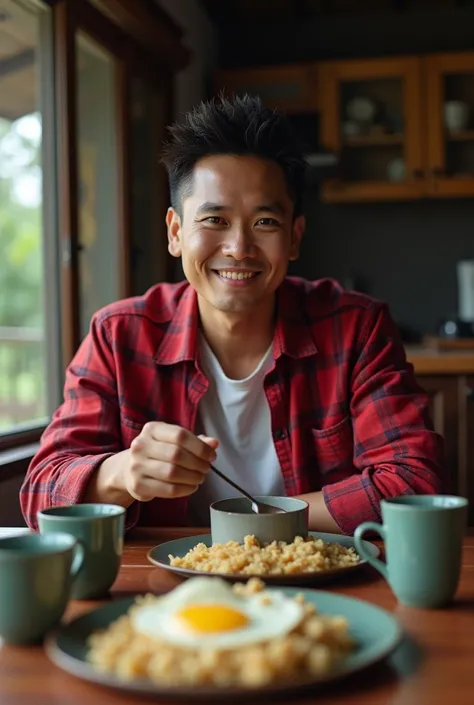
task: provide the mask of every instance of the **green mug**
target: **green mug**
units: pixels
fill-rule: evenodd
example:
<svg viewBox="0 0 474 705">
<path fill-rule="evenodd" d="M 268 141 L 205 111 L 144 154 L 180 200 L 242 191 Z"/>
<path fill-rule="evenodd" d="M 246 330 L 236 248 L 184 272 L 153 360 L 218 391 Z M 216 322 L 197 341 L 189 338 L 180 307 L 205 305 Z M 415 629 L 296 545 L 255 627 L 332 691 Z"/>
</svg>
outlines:
<svg viewBox="0 0 474 705">
<path fill-rule="evenodd" d="M 408 606 L 424 608 L 435 608 L 444 606 L 453 599 L 458 586 L 461 569 L 463 540 L 466 532 L 468 500 L 462 497 L 439 495 L 404 495 L 381 501 L 383 525 L 373 522 L 366 522 L 357 527 L 354 536 L 356 549 L 361 557 L 365 559 L 384 576 L 399 601 Z M 385 541 L 386 564 L 366 552 L 362 541 L 363 535 L 368 531 L 376 531 Z"/>
<path fill-rule="evenodd" d="M 73 586 L 71 596 L 76 599 L 94 599 L 102 597 L 107 593 L 117 576 L 123 552 L 125 509 L 119 505 L 86 503 L 74 505 L 58 506 L 39 511 L 37 515 L 39 527 L 41 534 L 49 534 L 53 532 L 65 532 L 72 535 L 83 545 L 85 553 L 83 565 Z"/>
<path fill-rule="evenodd" d="M 83 563 L 84 553 L 82 546 L 72 536 L 62 533 L 45 536 L 30 534 L 0 539 L 0 635 L 7 643 L 16 644 L 36 643 L 42 640 L 46 632 L 58 625 L 63 615 L 69 599 L 72 585 Z"/>
</svg>

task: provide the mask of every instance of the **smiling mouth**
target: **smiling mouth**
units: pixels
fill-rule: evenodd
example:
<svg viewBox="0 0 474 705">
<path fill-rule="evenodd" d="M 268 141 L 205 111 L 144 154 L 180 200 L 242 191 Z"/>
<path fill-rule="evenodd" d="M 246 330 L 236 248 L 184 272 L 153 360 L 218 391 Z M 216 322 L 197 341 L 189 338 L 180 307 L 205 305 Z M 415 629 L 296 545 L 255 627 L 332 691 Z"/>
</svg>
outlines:
<svg viewBox="0 0 474 705">
<path fill-rule="evenodd" d="M 223 279 L 237 281 L 241 281 L 245 280 L 254 279 L 259 276 L 262 272 L 249 271 L 241 272 L 234 270 L 213 270 L 216 275 Z"/>
</svg>

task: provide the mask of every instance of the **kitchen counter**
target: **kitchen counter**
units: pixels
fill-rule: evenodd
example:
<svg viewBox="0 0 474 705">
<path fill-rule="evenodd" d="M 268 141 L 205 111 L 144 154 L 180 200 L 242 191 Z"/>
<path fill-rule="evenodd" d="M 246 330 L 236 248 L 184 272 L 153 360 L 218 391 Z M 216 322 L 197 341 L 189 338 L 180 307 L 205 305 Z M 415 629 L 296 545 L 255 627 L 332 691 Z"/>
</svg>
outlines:
<svg viewBox="0 0 474 705">
<path fill-rule="evenodd" d="M 451 375 L 474 374 L 474 350 L 439 351 L 422 345 L 405 345 L 408 362 L 412 362 L 416 375 Z"/>
</svg>

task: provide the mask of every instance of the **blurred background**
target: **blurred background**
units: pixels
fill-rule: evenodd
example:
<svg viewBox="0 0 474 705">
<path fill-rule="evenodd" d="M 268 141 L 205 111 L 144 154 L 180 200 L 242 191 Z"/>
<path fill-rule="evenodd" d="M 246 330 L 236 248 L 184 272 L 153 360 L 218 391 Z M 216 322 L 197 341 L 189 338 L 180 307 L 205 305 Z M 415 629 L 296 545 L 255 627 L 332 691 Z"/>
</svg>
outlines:
<svg viewBox="0 0 474 705">
<path fill-rule="evenodd" d="M 430 397 L 435 426 L 445 436 L 455 487 L 462 494 L 474 493 L 474 55 L 474 0 L 92 0 L 0 0 L 0 484 L 0 523 L 19 522 L 16 491 L 46 422 L 61 400 L 64 369 L 87 331 L 92 313 L 115 299 L 141 293 L 158 281 L 182 279 L 181 267 L 167 255 L 164 216 L 168 202 L 167 181 L 158 160 L 167 125 L 201 100 L 222 92 L 259 94 L 266 105 L 285 111 L 303 141 L 309 166 L 306 194 L 308 226 L 301 256 L 290 272 L 312 279 L 325 276 L 387 301 L 406 343 L 407 354 Z"/>
</svg>

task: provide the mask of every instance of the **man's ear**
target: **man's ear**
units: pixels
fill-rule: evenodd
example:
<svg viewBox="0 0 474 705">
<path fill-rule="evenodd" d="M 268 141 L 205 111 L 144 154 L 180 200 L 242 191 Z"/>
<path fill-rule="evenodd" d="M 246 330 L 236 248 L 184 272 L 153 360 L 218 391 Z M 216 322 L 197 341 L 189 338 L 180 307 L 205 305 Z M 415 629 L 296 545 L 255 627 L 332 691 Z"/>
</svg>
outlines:
<svg viewBox="0 0 474 705">
<path fill-rule="evenodd" d="M 180 257 L 182 252 L 181 243 L 181 218 L 172 206 L 167 209 L 166 219 L 168 243 L 168 250 L 171 255 L 176 258 Z"/>
<path fill-rule="evenodd" d="M 301 242 L 305 228 L 306 222 L 305 217 L 302 215 L 295 218 L 292 229 L 292 237 L 290 249 L 290 253 L 289 257 L 290 261 L 294 261 L 298 259 L 299 255 L 300 247 Z"/>
</svg>

